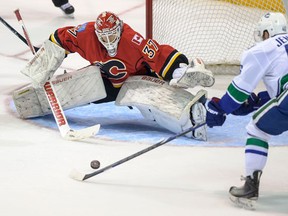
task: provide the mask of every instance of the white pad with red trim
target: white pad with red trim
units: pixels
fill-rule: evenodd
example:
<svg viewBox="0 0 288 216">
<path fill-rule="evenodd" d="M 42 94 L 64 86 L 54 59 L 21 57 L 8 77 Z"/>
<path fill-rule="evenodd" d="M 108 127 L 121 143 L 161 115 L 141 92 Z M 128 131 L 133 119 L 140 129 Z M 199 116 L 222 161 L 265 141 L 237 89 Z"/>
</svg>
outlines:
<svg viewBox="0 0 288 216">
<path fill-rule="evenodd" d="M 57 94 L 57 96 L 64 110 L 71 108 L 77 107 L 83 105 L 99 100 L 106 97 L 106 93 L 103 81 L 100 72 L 99 67 L 92 65 L 78 70 L 54 77 L 50 80 Z M 13 98 L 16 109 L 18 113 L 21 118 L 28 118 L 41 116 L 52 113 L 45 94 L 43 88 L 35 88 L 31 85 L 29 85 L 17 90 L 13 94 Z"/>
<path fill-rule="evenodd" d="M 21 70 L 21 73 L 31 78 L 33 86 L 38 88 L 42 88 L 46 81 L 50 80 L 63 61 L 65 57 L 65 50 L 59 46 L 55 44 L 49 40 L 46 40 L 34 56 L 28 63 L 25 68 Z"/>
<path fill-rule="evenodd" d="M 200 90 L 195 96 L 189 92 L 181 88 L 176 88 L 171 86 L 166 82 L 157 78 L 145 76 L 133 76 L 126 80 L 121 88 L 116 100 L 116 105 L 129 106 L 133 106 L 137 107 L 145 118 L 155 121 L 161 126 L 173 132 L 178 133 L 192 126 L 191 118 L 190 117 L 191 107 L 201 99 L 207 97 L 207 92 L 204 90 Z M 197 138 L 192 132 L 185 134 L 189 137 L 206 140 L 206 127 L 204 127 L 203 137 L 199 132 Z M 201 119 L 205 121 L 205 113 L 198 112 L 197 115 L 203 115 Z M 201 124 L 203 122 L 196 122 Z"/>
</svg>

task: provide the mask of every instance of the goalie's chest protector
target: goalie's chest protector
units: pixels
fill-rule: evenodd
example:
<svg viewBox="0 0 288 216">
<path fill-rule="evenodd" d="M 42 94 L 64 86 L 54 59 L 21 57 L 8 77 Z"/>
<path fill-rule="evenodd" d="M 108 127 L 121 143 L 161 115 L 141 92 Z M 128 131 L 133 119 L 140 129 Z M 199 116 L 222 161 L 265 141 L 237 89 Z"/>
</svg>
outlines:
<svg viewBox="0 0 288 216">
<path fill-rule="evenodd" d="M 104 47 L 100 45 L 100 47 L 95 50 L 96 55 L 95 56 L 95 61 L 92 62 L 95 64 L 100 65 L 102 74 L 108 78 L 112 82 L 115 87 L 120 87 L 127 78 L 131 75 L 143 75 L 146 71 L 144 67 L 143 60 L 144 62 L 140 45 L 139 48 L 132 45 L 131 38 L 127 38 L 125 34 L 123 34 L 118 45 L 117 55 L 114 57 L 110 57 Z"/>
</svg>

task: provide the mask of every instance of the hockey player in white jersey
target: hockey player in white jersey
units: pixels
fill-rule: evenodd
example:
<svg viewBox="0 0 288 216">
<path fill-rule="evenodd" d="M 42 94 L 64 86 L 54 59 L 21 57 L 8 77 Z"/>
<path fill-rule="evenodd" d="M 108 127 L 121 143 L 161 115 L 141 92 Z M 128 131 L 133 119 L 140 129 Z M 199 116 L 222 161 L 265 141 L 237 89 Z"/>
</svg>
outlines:
<svg viewBox="0 0 288 216">
<path fill-rule="evenodd" d="M 242 54 L 240 74 L 233 79 L 225 94 L 221 99 L 213 98 L 205 104 L 207 111 L 206 121 L 209 127 L 220 126 L 224 123 L 227 114 L 241 115 L 245 115 L 251 112 L 255 111 L 249 123 L 246 128 L 248 136 L 246 141 L 245 152 L 245 166 L 246 172 L 244 185 L 240 187 L 232 186 L 229 191 L 231 200 L 235 203 L 243 207 L 252 208 L 259 195 L 259 184 L 261 175 L 266 163 L 268 152 L 270 135 L 279 135 L 288 130 L 288 45 L 287 22 L 283 14 L 270 12 L 264 15 L 260 20 L 254 34 L 257 44 Z M 261 80 L 264 82 L 267 91 L 261 92 L 257 95 L 252 92 Z"/>
</svg>

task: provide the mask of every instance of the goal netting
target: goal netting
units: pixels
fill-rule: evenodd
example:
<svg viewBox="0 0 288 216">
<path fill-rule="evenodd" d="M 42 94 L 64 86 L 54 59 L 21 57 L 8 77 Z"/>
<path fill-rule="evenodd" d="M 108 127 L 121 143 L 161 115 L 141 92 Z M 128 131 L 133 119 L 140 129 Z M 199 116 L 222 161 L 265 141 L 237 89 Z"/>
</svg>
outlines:
<svg viewBox="0 0 288 216">
<path fill-rule="evenodd" d="M 263 14 L 269 11 L 277 11 L 286 14 L 285 6 L 285 2 L 281 0 L 146 0 L 147 9 L 146 26 L 146 35 L 153 38 L 162 44 L 167 44 L 171 45 L 181 52 L 185 54 L 190 60 L 196 57 L 202 58 L 207 66 L 216 74 L 237 74 L 239 71 L 240 58 L 243 51 L 254 44 L 254 39 L 253 34 L 255 25 Z"/>
</svg>

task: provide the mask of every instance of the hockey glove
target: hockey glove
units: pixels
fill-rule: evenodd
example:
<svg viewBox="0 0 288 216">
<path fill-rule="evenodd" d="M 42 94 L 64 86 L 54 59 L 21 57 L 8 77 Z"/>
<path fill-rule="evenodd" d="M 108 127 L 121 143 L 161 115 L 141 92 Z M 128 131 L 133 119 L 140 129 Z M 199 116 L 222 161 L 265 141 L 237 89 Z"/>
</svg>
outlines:
<svg viewBox="0 0 288 216">
<path fill-rule="evenodd" d="M 220 99 L 215 97 L 213 97 L 210 101 L 208 99 L 205 104 L 206 111 L 207 109 L 206 118 L 206 122 L 208 126 L 212 128 L 212 127 L 217 126 L 222 126 L 224 123 L 226 119 L 226 114 L 223 110 L 218 103 L 219 103 Z"/>
<path fill-rule="evenodd" d="M 257 96 L 255 93 L 251 93 L 247 100 L 236 110 L 231 113 L 234 115 L 243 116 L 248 114 L 258 109 L 259 108 L 268 101 L 270 100 L 270 98 L 266 90 L 262 92 L 259 92 Z"/>
<path fill-rule="evenodd" d="M 171 85 L 175 87 L 189 88 L 193 88 L 196 86 L 210 87 L 214 84 L 215 80 L 213 73 L 209 70 L 206 69 L 203 60 L 199 58 L 194 58 L 196 59 L 193 59 L 190 65 L 182 65 L 173 72 L 173 79 L 168 83 Z"/>
<path fill-rule="evenodd" d="M 46 82 L 52 78 L 56 70 L 59 68 L 63 61 L 65 57 L 65 50 L 61 47 L 54 43 L 49 40 L 46 40 L 43 44 L 41 48 L 37 51 L 36 55 L 29 61 L 25 68 L 21 70 L 21 73 L 31 78 L 33 87 L 38 88 L 42 88 Z"/>
</svg>

